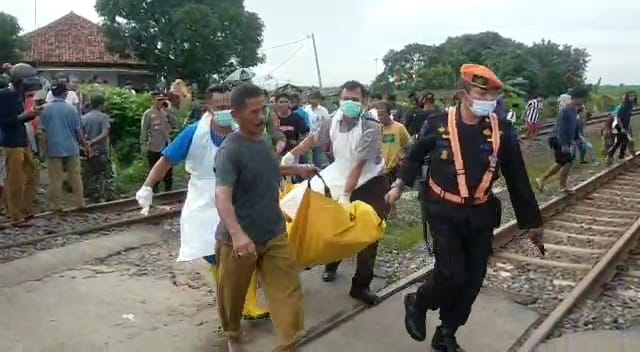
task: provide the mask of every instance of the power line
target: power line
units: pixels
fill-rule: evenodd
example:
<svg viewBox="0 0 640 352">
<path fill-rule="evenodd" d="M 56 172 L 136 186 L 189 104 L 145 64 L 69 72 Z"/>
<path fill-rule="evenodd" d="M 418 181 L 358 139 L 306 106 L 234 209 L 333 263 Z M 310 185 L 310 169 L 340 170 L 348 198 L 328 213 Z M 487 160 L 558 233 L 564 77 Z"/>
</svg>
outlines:
<svg viewBox="0 0 640 352">
<path fill-rule="evenodd" d="M 270 50 L 287 46 L 299 43 L 310 39 L 309 38 L 307 35 L 307 37 L 291 42 L 282 44 L 267 48 L 261 49 L 259 50 L 262 51 L 266 51 Z"/>
<path fill-rule="evenodd" d="M 305 42 L 294 51 L 288 58 L 275 68 L 268 73 L 269 76 L 282 67 L 295 57 L 298 52 L 308 43 L 306 42 Z"/>
</svg>

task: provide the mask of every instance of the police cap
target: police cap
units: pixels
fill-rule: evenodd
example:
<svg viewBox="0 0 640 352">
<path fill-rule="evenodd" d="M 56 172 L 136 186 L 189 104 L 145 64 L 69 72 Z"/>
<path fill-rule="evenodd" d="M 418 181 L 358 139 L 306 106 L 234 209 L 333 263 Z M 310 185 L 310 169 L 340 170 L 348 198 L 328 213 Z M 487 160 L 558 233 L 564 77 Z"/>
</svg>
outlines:
<svg viewBox="0 0 640 352">
<path fill-rule="evenodd" d="M 486 67 L 481 65 L 473 64 L 463 64 L 460 70 L 461 78 L 469 83 L 474 86 L 484 89 L 494 89 L 496 90 L 502 88 L 503 84 L 498 78 L 493 71 Z"/>
<path fill-rule="evenodd" d="M 163 92 L 159 91 L 155 91 L 157 92 L 152 93 L 152 97 L 156 100 L 168 100 L 168 95 Z"/>
</svg>

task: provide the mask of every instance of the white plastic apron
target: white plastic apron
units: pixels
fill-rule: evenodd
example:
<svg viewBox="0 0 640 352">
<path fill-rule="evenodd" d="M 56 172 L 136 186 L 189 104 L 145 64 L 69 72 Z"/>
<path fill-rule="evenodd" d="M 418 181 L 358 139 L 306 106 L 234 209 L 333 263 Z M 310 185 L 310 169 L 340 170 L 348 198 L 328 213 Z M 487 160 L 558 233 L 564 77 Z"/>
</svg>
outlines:
<svg viewBox="0 0 640 352">
<path fill-rule="evenodd" d="M 186 170 L 190 175 L 186 200 L 181 213 L 180 226 L 181 231 L 179 256 L 177 261 L 188 261 L 204 257 L 215 253 L 215 231 L 220 219 L 215 206 L 215 192 L 216 182 L 214 170 L 214 159 L 218 149 L 213 143 L 211 136 L 211 123 L 212 115 L 207 112 L 201 119 L 195 132 L 185 163 Z"/>
<path fill-rule="evenodd" d="M 340 132 L 339 122 L 343 117 L 340 109 L 332 119 L 330 133 L 333 148 L 334 158 L 334 162 L 319 173 L 326 182 L 331 191 L 332 196 L 336 201 L 343 195 L 347 178 L 353 166 L 357 162 L 356 153 L 356 149 L 362 134 L 364 120 L 360 119 L 355 127 L 346 132 Z M 303 182 L 290 191 L 280 202 L 281 208 L 286 215 L 293 219 L 296 214 L 305 190 L 307 186 L 307 182 Z M 378 175 L 382 174 L 384 167 L 384 160 L 370 160 L 366 162 L 356 187 L 357 188 Z M 324 193 L 324 187 L 322 181 L 317 177 L 311 178 L 311 187 L 315 192 Z"/>
</svg>

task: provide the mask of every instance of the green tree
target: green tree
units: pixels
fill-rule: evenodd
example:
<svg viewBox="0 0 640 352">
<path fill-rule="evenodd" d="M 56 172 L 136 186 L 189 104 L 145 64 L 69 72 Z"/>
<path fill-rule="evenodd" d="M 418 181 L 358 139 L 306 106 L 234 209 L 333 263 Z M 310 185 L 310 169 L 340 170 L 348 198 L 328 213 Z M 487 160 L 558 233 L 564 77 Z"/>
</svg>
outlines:
<svg viewBox="0 0 640 352">
<path fill-rule="evenodd" d="M 380 80 L 393 83 L 394 86 L 400 89 L 408 89 L 413 86 L 418 70 L 423 67 L 434 64 L 430 59 L 438 57 L 435 51 L 436 47 L 415 43 L 407 45 L 399 51 L 391 50 L 384 56 L 382 60 L 384 64 L 384 70 L 381 74 Z"/>
<path fill-rule="evenodd" d="M 494 32 L 483 32 L 475 34 L 467 34 L 449 38 L 441 44 L 436 46 L 416 43 L 409 44 L 400 50 L 390 50 L 383 60 L 385 67 L 382 74 L 378 76 L 374 82 L 374 87 L 384 87 L 390 84 L 394 90 L 412 90 L 452 88 L 458 78 L 460 66 L 466 63 L 482 64 L 491 68 L 505 82 L 514 82 L 518 89 L 522 89 L 528 94 L 540 93 L 547 96 L 560 94 L 568 88 L 584 84 L 589 55 L 586 50 L 543 40 L 530 46 L 520 43 Z M 452 80 L 451 71 L 456 78 Z"/>
<path fill-rule="evenodd" d="M 251 67 L 263 62 L 265 58 L 258 53 L 263 40 L 264 24 L 258 15 L 246 10 L 242 0 L 96 0 L 96 9 L 103 21 L 103 29 L 108 41 L 109 50 L 124 55 L 131 55 L 145 61 L 154 72 L 171 80 L 177 77 L 197 82 L 199 87 L 206 87 L 211 79 L 216 79 L 229 74 L 240 67 Z"/>
<path fill-rule="evenodd" d="M 458 79 L 458 74 L 449 66 L 441 65 L 431 67 L 425 66 L 419 69 L 417 73 L 417 76 L 413 90 L 416 91 L 431 89 L 449 89 L 455 85 Z"/>
<path fill-rule="evenodd" d="M 25 42 L 20 36 L 21 28 L 16 17 L 0 11 L 0 64 L 7 62 L 14 63 L 20 60 L 25 46 Z"/>
</svg>

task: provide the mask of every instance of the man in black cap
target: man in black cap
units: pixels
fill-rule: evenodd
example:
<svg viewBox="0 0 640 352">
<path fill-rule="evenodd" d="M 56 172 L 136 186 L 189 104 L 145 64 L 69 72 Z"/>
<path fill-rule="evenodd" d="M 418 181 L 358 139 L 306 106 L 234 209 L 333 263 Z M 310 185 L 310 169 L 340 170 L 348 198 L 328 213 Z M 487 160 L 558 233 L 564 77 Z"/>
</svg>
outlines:
<svg viewBox="0 0 640 352">
<path fill-rule="evenodd" d="M 38 76 L 37 71 L 28 64 L 21 63 L 11 67 L 10 74 L 11 86 L 0 90 L 0 146 L 3 150 L 5 158 L 6 176 L 5 185 L 7 214 L 13 225 L 21 225 L 33 216 L 36 191 L 36 169 L 34 164 L 33 155 L 30 147 L 25 123 L 34 119 L 40 114 L 41 108 L 37 107 L 29 111 L 24 111 L 25 100 L 28 95 L 43 88 Z"/>
<path fill-rule="evenodd" d="M 436 248 L 434 270 L 419 289 L 405 297 L 405 327 L 411 338 L 420 341 L 426 340 L 426 311 L 439 309 L 441 325 L 437 328 L 431 346 L 438 351 L 455 352 L 460 351 L 455 335 L 458 328 L 466 323 L 485 276 L 488 259 L 491 253 L 493 229 L 500 225 L 500 203 L 490 190 L 501 171 L 505 177 L 518 222 L 522 228 L 529 229 L 532 240 L 542 250 L 542 219 L 529 180 L 520 149 L 517 135 L 509 123 L 501 120 L 493 113 L 502 83 L 490 69 L 479 65 L 463 65 L 461 69 L 460 103 L 447 112 L 428 118 L 426 135 L 414 145 L 399 172 L 399 177 L 385 198 L 392 204 L 399 199 L 405 186 L 412 186 L 420 172 L 426 156 L 430 156 L 427 189 L 424 199 L 427 217 Z"/>
</svg>

